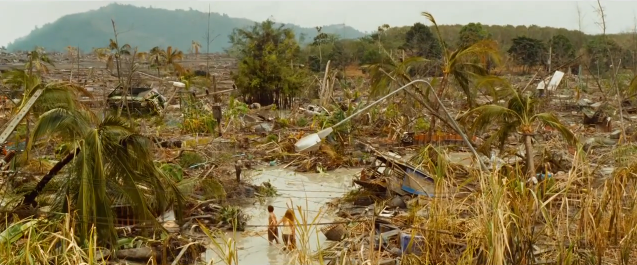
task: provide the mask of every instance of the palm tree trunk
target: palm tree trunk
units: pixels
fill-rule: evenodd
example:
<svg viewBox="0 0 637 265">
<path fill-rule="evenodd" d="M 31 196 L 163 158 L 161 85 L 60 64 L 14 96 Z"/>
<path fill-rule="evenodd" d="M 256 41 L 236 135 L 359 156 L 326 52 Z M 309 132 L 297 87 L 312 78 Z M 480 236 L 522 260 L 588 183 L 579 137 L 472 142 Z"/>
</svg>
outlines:
<svg viewBox="0 0 637 265">
<path fill-rule="evenodd" d="M 449 75 L 445 74 L 444 75 L 439 88 L 438 91 L 431 91 L 431 93 L 436 93 L 437 97 L 441 99 L 447 84 L 448 76 Z M 431 142 L 433 139 L 433 135 L 435 130 L 436 124 L 436 120 L 437 122 L 436 116 L 432 116 L 429 130 L 428 135 Z M 436 101 L 434 104 L 433 109 L 436 113 L 439 113 L 440 104 Z"/>
<path fill-rule="evenodd" d="M 79 154 L 80 150 L 78 147 L 74 152 L 70 153 L 63 159 L 54 165 L 54 167 L 39 181 L 34 189 L 29 193 L 25 196 L 22 205 L 30 205 L 34 207 L 36 206 L 35 198 L 36 198 L 57 173 L 59 173 L 63 167 L 72 161 L 76 154 Z"/>
<path fill-rule="evenodd" d="M 531 178 L 535 175 L 534 154 L 532 143 L 532 135 L 530 134 L 525 134 L 524 133 L 527 164 L 527 171 Z"/>
</svg>

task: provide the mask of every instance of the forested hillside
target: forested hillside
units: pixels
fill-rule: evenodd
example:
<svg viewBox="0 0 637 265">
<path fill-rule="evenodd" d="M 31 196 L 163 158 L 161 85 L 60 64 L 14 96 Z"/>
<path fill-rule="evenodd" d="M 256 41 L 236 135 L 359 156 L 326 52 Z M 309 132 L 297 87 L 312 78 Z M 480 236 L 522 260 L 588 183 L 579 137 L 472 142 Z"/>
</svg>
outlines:
<svg viewBox="0 0 637 265">
<path fill-rule="evenodd" d="M 192 10 L 170 10 L 153 8 L 138 7 L 130 5 L 112 4 L 99 9 L 65 16 L 54 22 L 33 30 L 30 34 L 13 42 L 7 46 L 7 50 L 29 50 L 37 46 L 54 51 L 64 51 L 67 46 L 79 46 L 82 51 L 89 51 L 93 48 L 108 46 L 109 38 L 113 38 L 112 18 L 115 22 L 119 33 L 119 43 L 128 43 L 142 50 L 148 50 L 156 46 L 164 47 L 171 46 L 187 51 L 191 46 L 193 40 L 199 42 L 205 51 L 205 39 L 208 23 L 208 13 Z M 224 14 L 210 13 L 210 26 L 211 38 L 218 36 L 211 44 L 210 52 L 220 52 L 225 48 L 229 47 L 228 35 L 236 28 L 241 28 L 254 24 L 252 20 L 230 17 Z M 343 38 L 359 38 L 365 34 L 345 25 L 330 25 L 322 27 L 322 32 L 330 34 L 336 34 Z M 310 41 L 317 35 L 317 30 L 313 28 L 304 28 L 294 25 L 286 25 L 294 30 L 297 37 Z"/>
</svg>

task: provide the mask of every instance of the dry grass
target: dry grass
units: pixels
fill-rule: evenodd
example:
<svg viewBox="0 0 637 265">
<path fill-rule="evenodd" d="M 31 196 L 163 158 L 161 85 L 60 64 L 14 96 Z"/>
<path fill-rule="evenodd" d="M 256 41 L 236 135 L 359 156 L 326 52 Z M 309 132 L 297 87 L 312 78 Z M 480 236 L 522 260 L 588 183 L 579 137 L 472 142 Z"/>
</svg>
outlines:
<svg viewBox="0 0 637 265">
<path fill-rule="evenodd" d="M 73 227 L 74 225 L 68 214 L 61 222 L 56 222 L 45 219 L 28 219 L 10 224 L 0 235 L 0 264 L 6 265 L 19 264 L 71 264 L 75 265 L 94 264 L 103 264 L 107 263 L 102 259 L 104 253 L 109 251 L 97 247 L 96 230 L 92 229 L 89 241 L 84 244 L 77 242 Z M 81 247 L 83 245 L 88 247 Z"/>
<path fill-rule="evenodd" d="M 597 186 L 592 167 L 587 155 L 580 150 L 574 156 L 574 167 L 561 179 L 549 179 L 534 186 L 513 167 L 506 171 L 472 172 L 464 179 L 455 178 L 454 167 L 447 166 L 443 156 L 426 160 L 420 166 L 436 174 L 436 194 L 454 194 L 458 185 L 470 179 L 477 183 L 476 190 L 467 196 L 439 196 L 431 198 L 421 197 L 411 206 L 408 215 L 397 217 L 409 228 L 404 231 L 425 238 L 421 255 L 403 255 L 401 264 L 491 264 L 495 265 L 514 264 L 558 264 L 562 265 L 579 264 L 633 264 L 637 215 L 635 181 L 634 174 L 637 170 L 637 165 L 629 159 L 615 159 L 616 172 L 613 176 L 601 181 L 601 186 Z M 62 223 L 51 223 L 41 220 L 27 220 L 12 225 L 25 236 L 0 245 L 0 264 L 25 264 L 25 260 L 34 260 L 36 264 L 101 264 L 96 258 L 94 235 L 87 248 L 83 248 L 74 239 L 71 220 L 67 217 Z M 323 212 L 309 214 L 302 206 L 296 206 L 298 249 L 291 253 L 290 264 L 327 264 L 318 258 L 310 248 L 310 242 L 319 238 L 318 222 Z M 217 238 L 211 246 L 227 265 L 238 265 L 241 253 L 233 239 L 225 237 L 219 241 L 219 236 L 201 226 L 205 234 L 211 238 Z M 384 257 L 383 253 L 360 247 L 344 253 L 343 264 L 353 264 L 354 260 L 375 264 Z M 615 158 L 629 156 L 636 147 L 630 146 L 612 153 Z M 366 237 L 374 238 L 373 230 L 367 229 Z M 6 240 L 1 233 L 0 241 Z"/>
</svg>

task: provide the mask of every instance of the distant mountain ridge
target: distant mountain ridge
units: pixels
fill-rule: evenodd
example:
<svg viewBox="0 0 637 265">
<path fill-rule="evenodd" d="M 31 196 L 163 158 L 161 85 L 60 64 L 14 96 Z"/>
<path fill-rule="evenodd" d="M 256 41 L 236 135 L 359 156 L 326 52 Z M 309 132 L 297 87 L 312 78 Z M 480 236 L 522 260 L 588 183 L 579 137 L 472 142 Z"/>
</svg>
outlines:
<svg viewBox="0 0 637 265">
<path fill-rule="evenodd" d="M 111 22 L 112 18 L 119 33 L 118 40 L 120 44 L 128 44 L 141 50 L 146 51 L 156 46 L 164 47 L 171 46 L 176 47 L 185 52 L 189 51 L 193 39 L 201 44 L 200 52 L 205 52 L 208 13 L 195 10 L 170 10 L 113 3 L 95 10 L 63 16 L 54 22 L 35 29 L 26 36 L 15 40 L 6 47 L 8 51 L 24 50 L 32 50 L 36 45 L 52 51 L 65 51 L 67 46 L 79 47 L 84 53 L 94 48 L 105 47 L 114 36 Z M 228 36 L 234 29 L 253 25 L 256 22 L 247 19 L 230 17 L 225 14 L 210 13 L 210 39 L 216 38 L 210 45 L 210 52 L 220 52 L 230 46 Z M 354 39 L 368 35 L 346 25 L 328 25 L 322 27 L 322 33 L 336 34 L 345 39 Z M 291 24 L 282 23 L 294 30 L 299 39 L 303 34 L 306 43 L 312 40 L 317 34 L 316 28 L 306 28 Z"/>
</svg>

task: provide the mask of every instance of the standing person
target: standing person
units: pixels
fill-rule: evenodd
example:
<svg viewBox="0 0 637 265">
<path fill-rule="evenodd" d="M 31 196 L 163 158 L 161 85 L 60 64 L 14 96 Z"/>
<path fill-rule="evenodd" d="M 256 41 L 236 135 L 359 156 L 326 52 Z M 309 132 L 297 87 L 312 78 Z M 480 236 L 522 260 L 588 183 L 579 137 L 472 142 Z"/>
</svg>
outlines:
<svg viewBox="0 0 637 265">
<path fill-rule="evenodd" d="M 292 209 L 288 209 L 282 218 L 277 224 L 283 224 L 282 237 L 287 250 L 292 250 L 296 249 L 295 228 L 295 221 L 294 212 Z"/>
<path fill-rule="evenodd" d="M 278 237 L 278 233 L 277 220 L 275 215 L 273 211 L 274 211 L 274 207 L 272 205 L 268 205 L 267 209 L 268 209 L 269 214 L 268 223 L 268 241 L 271 246 L 273 240 L 274 241 L 278 244 L 280 243 Z"/>
<path fill-rule="evenodd" d="M 242 167 L 241 160 L 237 160 L 234 165 L 235 169 L 236 179 L 237 183 L 240 183 L 241 181 L 241 177 Z"/>
</svg>

